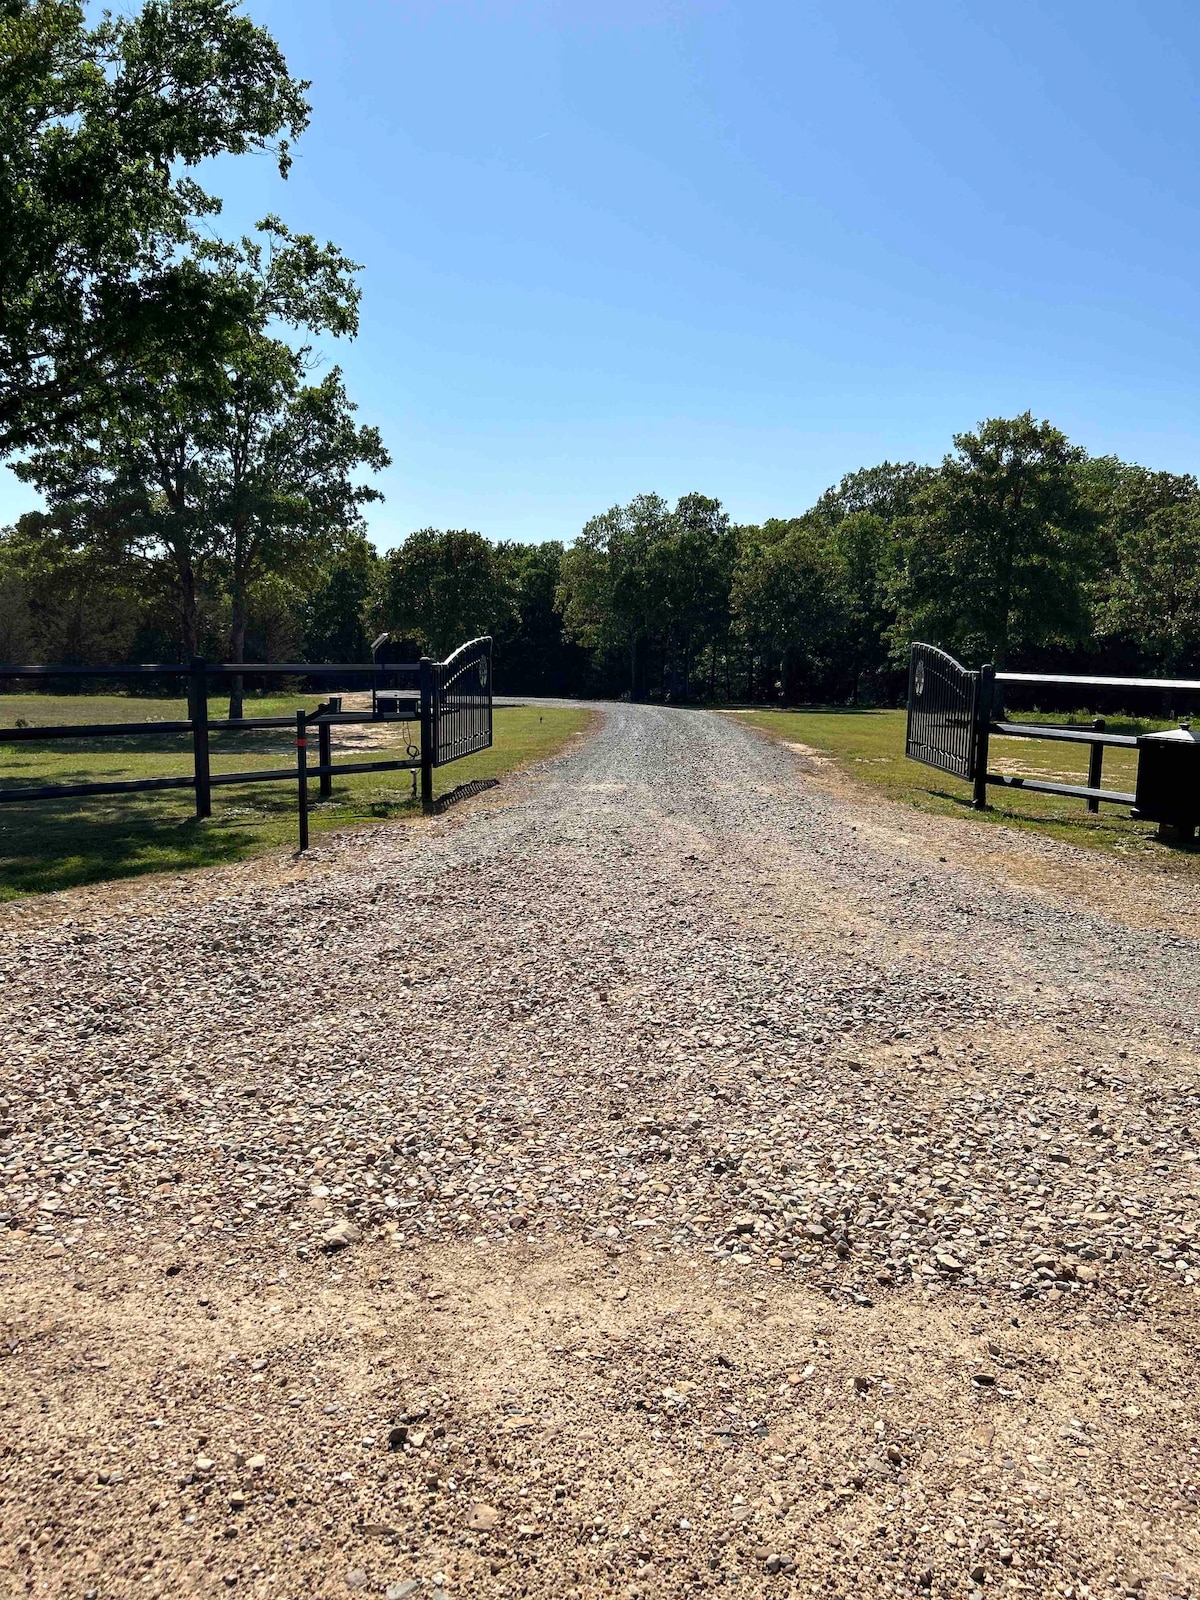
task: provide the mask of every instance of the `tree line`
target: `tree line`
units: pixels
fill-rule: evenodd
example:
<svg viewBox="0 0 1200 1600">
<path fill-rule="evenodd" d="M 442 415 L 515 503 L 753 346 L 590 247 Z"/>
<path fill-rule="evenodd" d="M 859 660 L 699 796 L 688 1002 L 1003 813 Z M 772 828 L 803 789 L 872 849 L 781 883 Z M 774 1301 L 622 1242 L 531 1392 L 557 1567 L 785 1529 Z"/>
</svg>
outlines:
<svg viewBox="0 0 1200 1600">
<path fill-rule="evenodd" d="M 519 693 L 616 694 L 675 701 L 762 700 L 891 703 L 903 694 L 908 646 L 914 637 L 940 644 L 969 664 L 1180 677 L 1200 669 L 1200 486 L 1195 479 L 1089 454 L 1028 413 L 958 435 L 940 466 L 884 463 L 848 474 L 799 515 L 739 526 L 716 499 L 692 492 L 673 503 L 648 493 L 593 517 L 571 543 L 491 542 L 473 530 L 417 530 L 395 551 L 379 555 L 360 526 L 344 519 L 279 569 L 266 537 L 240 589 L 235 554 L 205 548 L 198 581 L 186 587 L 176 550 L 166 541 L 92 543 L 54 512 L 26 517 L 0 538 L 0 657 L 66 660 L 145 659 L 200 649 L 226 656 L 235 628 L 251 659 L 365 660 L 372 636 L 387 630 L 436 657 L 481 632 L 496 638 L 498 685 Z"/>
<path fill-rule="evenodd" d="M 275 41 L 231 0 L 144 0 L 140 10 L 94 19 L 78 0 L 0 0 L 0 457 L 44 502 L 0 535 L 0 659 L 96 663 L 209 655 L 235 661 L 364 659 L 372 636 L 387 629 L 436 655 L 483 631 L 496 637 L 498 683 L 520 692 L 630 694 L 638 698 L 892 701 L 901 693 L 908 643 L 919 636 L 975 663 L 1180 675 L 1200 666 L 1200 489 L 1195 478 L 1092 455 L 1033 415 L 993 419 L 957 436 L 940 466 L 886 462 L 848 474 L 800 513 L 739 526 L 714 497 L 642 495 L 593 517 L 569 543 L 490 542 L 476 531 L 421 529 L 385 556 L 371 546 L 366 515 L 389 455 L 377 429 L 360 423 L 338 366 L 323 367 L 316 340 L 357 334 L 361 268 L 339 249 L 270 215 L 238 240 L 219 235 L 220 199 L 198 183 L 195 169 L 215 156 L 270 155 L 283 178 L 309 119 L 308 86 L 291 75 Z"/>
<path fill-rule="evenodd" d="M 477 535 L 422 532 L 383 560 L 372 618 L 439 646 L 484 630 L 496 634 L 502 670 L 518 688 L 613 693 L 668 700 L 816 700 L 887 703 L 904 695 L 909 644 L 918 638 L 943 646 L 968 664 L 1179 677 L 1200 669 L 1200 485 L 1195 478 L 1090 455 L 1051 424 L 1024 414 L 961 433 L 939 466 L 887 462 L 847 474 L 802 514 L 735 525 L 718 500 L 695 492 L 669 503 L 649 493 L 591 519 L 571 545 L 489 545 Z"/>
</svg>

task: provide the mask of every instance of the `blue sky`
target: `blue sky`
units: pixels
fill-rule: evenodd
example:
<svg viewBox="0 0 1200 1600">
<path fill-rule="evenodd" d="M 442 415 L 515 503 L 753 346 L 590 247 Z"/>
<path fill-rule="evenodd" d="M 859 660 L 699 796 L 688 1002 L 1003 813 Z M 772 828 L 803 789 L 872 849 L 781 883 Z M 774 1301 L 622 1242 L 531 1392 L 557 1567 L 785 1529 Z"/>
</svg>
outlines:
<svg viewBox="0 0 1200 1600">
<path fill-rule="evenodd" d="M 1087 447 L 1179 471 L 1200 467 L 1200 330 L 1197 323 L 1200 9 L 1166 0 L 1009 0 L 1001 7 L 961 0 L 742 0 L 571 0 L 523 4 L 352 0 L 251 0 L 250 12 L 277 35 L 295 72 L 312 79 L 313 120 L 285 185 L 264 158 L 225 162 L 214 176 L 232 232 L 268 210 L 339 244 L 365 265 L 363 330 L 355 344 L 322 347 L 343 364 L 364 418 L 379 424 L 395 460 L 370 526 L 384 548 L 420 525 L 473 527 L 494 538 L 573 538 L 588 516 L 641 490 L 714 493 L 743 522 L 799 512 L 845 471 L 886 458 L 939 460 L 955 430 L 1030 407 Z M 0 489 L 0 516 L 22 508 L 29 491 Z"/>
</svg>

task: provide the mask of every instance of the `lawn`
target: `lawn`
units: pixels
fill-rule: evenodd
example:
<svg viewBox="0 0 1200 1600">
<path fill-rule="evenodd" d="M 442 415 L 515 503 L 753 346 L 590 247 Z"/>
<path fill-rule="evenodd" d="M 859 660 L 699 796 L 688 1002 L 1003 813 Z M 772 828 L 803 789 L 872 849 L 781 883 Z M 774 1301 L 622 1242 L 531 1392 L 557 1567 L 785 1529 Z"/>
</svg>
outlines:
<svg viewBox="0 0 1200 1600">
<path fill-rule="evenodd" d="M 1154 839 L 1154 825 L 1131 821 L 1126 807 L 1103 805 L 1098 814 L 1089 814 L 1083 801 L 990 787 L 988 812 L 973 811 L 971 787 L 944 773 L 906 759 L 904 752 L 906 713 L 902 710 L 855 710 L 844 708 L 808 708 L 796 711 L 757 711 L 738 715 L 778 739 L 805 744 L 832 757 L 844 772 L 899 802 L 938 814 L 976 819 L 981 825 L 1002 824 L 1075 844 L 1194 872 L 1200 870 L 1200 855 L 1186 849 L 1166 847 Z M 1088 746 L 992 736 L 989 768 L 993 771 L 1078 783 L 1087 782 Z M 1132 792 L 1136 786 L 1136 751 L 1110 748 L 1104 754 L 1103 787 Z M 1107 717 L 1108 732 L 1141 733 L 1175 724 Z M 1092 713 L 1080 711 L 1070 716 L 1047 716 L 1021 712 L 1019 720 L 1090 726 Z"/>
<path fill-rule="evenodd" d="M 287 781 L 212 789 L 212 818 L 197 823 L 191 790 L 0 804 L 0 901 L 96 881 L 230 862 L 297 842 L 296 785 Z M 183 700 L 116 696 L 0 695 L 0 726 L 146 721 L 146 735 L 0 744 L 0 788 L 188 774 L 192 771 L 190 736 L 154 733 L 153 723 L 186 718 Z M 472 779 L 498 776 L 552 754 L 589 721 L 584 709 L 521 706 L 495 708 L 493 747 L 435 772 L 436 796 Z M 419 818 L 410 772 L 398 771 L 335 778 L 332 799 L 318 801 L 316 780 L 310 784 L 310 827 L 313 833 L 363 821 Z M 211 733 L 212 772 L 290 767 L 296 759 L 292 729 Z M 405 731 L 419 744 L 419 727 L 369 725 L 333 729 L 334 761 L 404 759 Z M 247 717 L 286 715 L 318 705 L 319 696 L 274 695 L 246 699 Z M 365 737 L 387 739 L 384 745 L 355 745 Z M 308 754 L 316 761 L 315 733 Z"/>
</svg>

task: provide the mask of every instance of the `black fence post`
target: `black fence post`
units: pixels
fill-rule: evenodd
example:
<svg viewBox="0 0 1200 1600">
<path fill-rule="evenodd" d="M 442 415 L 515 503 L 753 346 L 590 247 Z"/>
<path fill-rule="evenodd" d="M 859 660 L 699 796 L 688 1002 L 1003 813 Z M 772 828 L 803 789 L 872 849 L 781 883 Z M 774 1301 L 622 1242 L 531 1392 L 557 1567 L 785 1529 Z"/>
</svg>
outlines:
<svg viewBox="0 0 1200 1600">
<path fill-rule="evenodd" d="M 433 770 L 435 762 L 436 718 L 434 676 L 433 663 L 429 657 L 421 657 L 419 664 L 420 705 L 421 723 L 421 799 L 423 812 L 428 815 L 433 809 Z"/>
<path fill-rule="evenodd" d="M 296 736 L 299 834 L 299 848 L 301 852 L 307 850 L 309 843 L 308 810 L 306 718 L 303 709 L 296 712 Z"/>
<path fill-rule="evenodd" d="M 1099 789 L 1102 785 L 1104 745 L 1098 742 L 1090 746 L 1087 786 Z M 1091 724 L 1094 732 L 1104 732 L 1106 728 L 1106 719 L 1098 716 Z M 1087 810 L 1094 814 L 1099 812 L 1099 800 L 1093 797 L 1087 800 Z"/>
<path fill-rule="evenodd" d="M 987 792 L 987 776 L 990 748 L 990 725 L 993 718 L 993 703 L 995 687 L 995 669 L 990 663 L 981 667 L 977 682 L 975 752 L 973 807 L 978 810 L 988 809 Z"/>
<path fill-rule="evenodd" d="M 331 726 L 328 721 L 322 720 L 318 722 L 319 765 L 323 769 L 329 767 L 332 761 Z M 319 795 L 321 799 L 329 799 L 332 795 L 332 773 L 322 770 L 319 777 Z"/>
<path fill-rule="evenodd" d="M 195 814 L 198 821 L 211 816 L 211 794 L 208 726 L 208 697 L 206 663 L 203 658 L 192 658 L 189 686 L 189 714 L 192 726 L 194 776 Z"/>
</svg>

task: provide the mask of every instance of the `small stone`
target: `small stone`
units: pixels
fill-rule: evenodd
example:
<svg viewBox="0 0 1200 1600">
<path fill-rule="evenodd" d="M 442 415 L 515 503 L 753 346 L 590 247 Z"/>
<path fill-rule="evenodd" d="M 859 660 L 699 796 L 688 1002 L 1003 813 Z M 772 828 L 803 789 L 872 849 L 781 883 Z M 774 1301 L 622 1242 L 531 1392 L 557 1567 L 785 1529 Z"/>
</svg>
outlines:
<svg viewBox="0 0 1200 1600">
<path fill-rule="evenodd" d="M 328 1253 L 334 1253 L 358 1242 L 361 1238 L 361 1231 L 355 1224 L 345 1219 L 336 1222 L 322 1234 L 321 1248 Z"/>
<path fill-rule="evenodd" d="M 232 1510 L 236 1511 L 240 1511 L 244 1509 L 246 1504 L 246 1497 L 243 1492 L 238 1491 L 231 1494 L 229 1503 Z"/>
<path fill-rule="evenodd" d="M 365 1588 L 369 1581 L 366 1573 L 359 1569 L 353 1569 L 347 1575 L 345 1581 L 347 1586 L 354 1589 Z"/>
<path fill-rule="evenodd" d="M 194 1461 L 194 1471 L 205 1476 L 215 1470 L 215 1461 L 202 1455 L 198 1455 Z"/>
<path fill-rule="evenodd" d="M 389 1430 L 387 1438 L 388 1446 L 391 1450 L 396 1451 L 402 1448 L 408 1438 L 408 1427 L 403 1425 L 396 1425 Z"/>
<path fill-rule="evenodd" d="M 853 1381 L 855 1390 L 860 1393 L 865 1393 L 869 1392 L 870 1386 L 870 1380 L 864 1376 L 856 1376 Z"/>
<path fill-rule="evenodd" d="M 265 1470 L 266 1466 L 266 1458 L 264 1454 L 257 1454 L 249 1457 L 245 1463 L 246 1470 L 253 1473 Z"/>
<path fill-rule="evenodd" d="M 986 1569 L 980 1564 L 972 1568 L 970 1574 L 972 1581 L 978 1584 L 982 1584 L 986 1578 Z"/>
<path fill-rule="evenodd" d="M 976 1384 L 982 1386 L 993 1386 L 996 1382 L 996 1373 L 989 1369 L 982 1369 L 972 1375 L 972 1381 Z"/>
<path fill-rule="evenodd" d="M 415 1449 L 421 1449 L 425 1443 L 426 1435 L 426 1431 L 422 1429 L 414 1429 L 409 1431 L 407 1441 L 410 1446 Z"/>
<path fill-rule="evenodd" d="M 419 1578 L 411 1578 L 398 1583 L 388 1585 L 386 1589 L 386 1600 L 408 1600 L 418 1591 L 423 1581 Z"/>
<path fill-rule="evenodd" d="M 994 1338 L 987 1339 L 987 1348 L 990 1355 L 994 1358 L 999 1358 L 1001 1354 L 1001 1347 L 998 1341 Z"/>
<path fill-rule="evenodd" d="M 496 1508 L 484 1503 L 477 1503 L 470 1508 L 467 1519 L 467 1525 L 471 1530 L 490 1532 L 498 1525 L 501 1519 L 501 1514 Z"/>
</svg>

